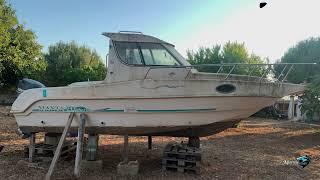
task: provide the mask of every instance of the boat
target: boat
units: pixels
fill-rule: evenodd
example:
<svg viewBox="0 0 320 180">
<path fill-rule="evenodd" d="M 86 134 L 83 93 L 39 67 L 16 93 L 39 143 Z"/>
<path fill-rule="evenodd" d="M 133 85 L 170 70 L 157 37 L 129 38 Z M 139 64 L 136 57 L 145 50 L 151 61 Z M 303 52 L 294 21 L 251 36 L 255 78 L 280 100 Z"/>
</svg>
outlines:
<svg viewBox="0 0 320 180">
<path fill-rule="evenodd" d="M 304 85 L 286 83 L 284 79 L 295 64 L 284 64 L 286 75 L 282 74 L 282 79 L 271 79 L 266 76 L 269 69 L 265 67 L 265 71 L 261 77 L 250 75 L 238 75 L 233 73 L 235 68 L 248 65 L 240 64 L 192 65 L 176 50 L 174 45 L 152 36 L 136 32 L 120 32 L 116 33 L 102 33 L 109 38 L 109 53 L 107 59 L 108 72 L 104 81 L 77 82 L 64 87 L 44 87 L 25 90 L 21 93 L 13 104 L 11 110 L 21 131 L 25 133 L 44 132 L 61 133 L 66 125 L 70 113 L 75 113 L 75 119 L 71 125 L 71 131 L 76 131 L 79 125 L 80 114 L 85 113 L 89 119 L 84 126 L 87 133 L 119 135 L 150 136 L 197 137 L 203 137 L 217 133 L 234 126 L 242 120 L 250 116 L 264 107 L 272 105 L 277 99 L 292 93 L 303 91 Z M 214 73 L 200 72 L 196 69 L 203 66 L 219 68 L 218 72 Z M 251 66 L 263 66 L 270 67 L 275 64 L 255 64 Z M 227 72 L 222 70 L 227 67 L 231 70 Z"/>
</svg>

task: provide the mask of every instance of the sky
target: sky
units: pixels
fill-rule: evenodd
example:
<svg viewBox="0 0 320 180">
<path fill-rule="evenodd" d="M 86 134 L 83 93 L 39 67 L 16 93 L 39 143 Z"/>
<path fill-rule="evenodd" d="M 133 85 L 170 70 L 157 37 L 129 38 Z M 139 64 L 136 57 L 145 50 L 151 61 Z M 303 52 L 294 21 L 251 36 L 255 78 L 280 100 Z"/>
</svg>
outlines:
<svg viewBox="0 0 320 180">
<path fill-rule="evenodd" d="M 19 21 L 36 33 L 39 43 L 44 46 L 43 50 L 46 51 L 48 46 L 60 41 L 75 41 L 93 48 L 102 56 L 104 61 L 108 50 L 108 39 L 100 34 L 104 32 L 117 32 L 121 30 L 141 31 L 145 34 L 152 35 L 176 45 L 178 51 L 185 56 L 187 50 L 195 50 L 201 47 L 209 47 L 216 44 L 223 44 L 229 41 L 244 42 L 249 52 L 264 57 L 268 57 L 273 62 L 281 57 L 287 50 L 299 41 L 312 37 L 320 36 L 319 10 L 320 0 L 236 0 L 163 0 L 159 1 L 145 0 L 136 1 L 128 0 L 107 1 L 95 0 L 86 1 L 82 0 L 57 0 L 53 1 L 33 0 L 7 0 L 16 11 Z M 264 8 L 259 8 L 259 2 L 268 2 Z"/>
</svg>

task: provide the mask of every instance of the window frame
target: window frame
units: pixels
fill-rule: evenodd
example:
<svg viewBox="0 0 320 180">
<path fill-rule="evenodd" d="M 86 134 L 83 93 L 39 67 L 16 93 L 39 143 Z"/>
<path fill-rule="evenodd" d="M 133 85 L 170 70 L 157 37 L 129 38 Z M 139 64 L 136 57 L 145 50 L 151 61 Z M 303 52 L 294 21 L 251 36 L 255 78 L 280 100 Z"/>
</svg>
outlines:
<svg viewBox="0 0 320 180">
<path fill-rule="evenodd" d="M 121 61 L 120 62 L 128 66 L 141 67 L 169 67 L 173 66 L 174 67 L 178 67 L 176 66 L 178 65 L 154 65 L 156 64 L 150 65 L 146 65 L 145 61 L 141 48 L 140 44 L 145 43 L 151 44 L 155 44 L 159 45 L 169 53 L 179 65 L 178 66 L 182 66 L 182 67 L 184 66 L 178 58 L 162 44 L 161 43 L 145 42 L 137 42 L 119 41 L 112 41 L 113 46 L 116 53 L 117 58 Z M 142 62 L 142 64 L 130 64 L 126 62 L 120 57 L 116 43 L 129 43 L 136 44 L 138 48 L 140 57 Z M 149 50 L 151 49 L 147 49 L 150 51 L 154 61 L 154 58 L 152 53 L 153 52 Z"/>
</svg>

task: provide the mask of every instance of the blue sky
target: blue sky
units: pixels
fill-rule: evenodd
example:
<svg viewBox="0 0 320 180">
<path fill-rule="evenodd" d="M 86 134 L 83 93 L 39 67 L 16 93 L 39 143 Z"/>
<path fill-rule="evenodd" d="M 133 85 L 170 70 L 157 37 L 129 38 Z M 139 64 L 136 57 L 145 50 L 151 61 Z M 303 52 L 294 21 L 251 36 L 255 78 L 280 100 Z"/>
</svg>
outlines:
<svg viewBox="0 0 320 180">
<path fill-rule="evenodd" d="M 56 0 L 52 1 L 34 0 L 7 0 L 16 10 L 19 20 L 35 32 L 45 51 L 49 45 L 61 41 L 69 41 L 74 40 L 95 49 L 104 59 L 107 52 L 107 39 L 100 34 L 104 32 L 116 32 L 120 30 L 134 30 L 141 31 L 145 34 L 153 35 L 175 44 L 178 50 L 184 55 L 187 49 L 196 49 L 201 46 L 210 46 L 216 43 L 222 44 L 229 40 L 245 42 L 249 51 L 262 56 L 267 56 L 273 59 L 279 58 L 288 48 L 298 41 L 313 36 L 318 36 L 320 31 L 320 25 L 315 25 L 318 17 L 317 10 L 319 6 L 318 0 L 309 0 L 305 3 L 301 0 L 267 0 L 268 4 L 264 9 L 258 9 L 259 0 L 241 0 L 237 1 L 231 0 L 169 0 L 153 1 L 147 0 L 133 1 L 127 0 L 109 1 L 93 0 L 89 1 L 79 0 Z M 292 4 L 288 8 L 288 2 Z"/>
<path fill-rule="evenodd" d="M 191 1 L 179 0 L 174 1 L 170 0 L 152 1 L 148 0 L 134 1 L 109 1 L 93 0 L 89 1 L 65 0 L 46 1 L 40 0 L 30 0 L 26 1 L 18 0 L 9 0 L 8 2 L 15 8 L 20 21 L 30 28 L 37 34 L 39 41 L 45 48 L 49 45 L 61 40 L 66 41 L 74 40 L 80 43 L 85 44 L 97 50 L 99 54 L 105 56 L 107 49 L 107 39 L 100 34 L 103 32 L 116 32 L 120 30 L 134 30 L 141 31 L 146 34 L 154 35 L 169 41 L 173 38 L 176 42 L 185 33 L 187 33 L 211 18 L 212 23 L 220 21 L 225 16 L 228 9 L 236 9 L 237 5 L 232 3 L 232 1 L 192 0 Z"/>
</svg>

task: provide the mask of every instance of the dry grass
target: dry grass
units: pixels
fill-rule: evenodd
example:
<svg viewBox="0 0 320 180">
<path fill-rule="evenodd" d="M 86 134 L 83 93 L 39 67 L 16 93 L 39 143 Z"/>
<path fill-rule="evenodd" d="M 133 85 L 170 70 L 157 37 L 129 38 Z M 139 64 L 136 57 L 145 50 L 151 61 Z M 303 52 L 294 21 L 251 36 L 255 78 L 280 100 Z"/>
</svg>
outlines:
<svg viewBox="0 0 320 180">
<path fill-rule="evenodd" d="M 141 167 L 139 176 L 131 179 L 291 179 L 320 179 L 320 130 L 306 126 L 302 126 L 289 122 L 283 122 L 264 119 L 251 118 L 242 122 L 239 128 L 233 128 L 212 136 L 201 138 L 201 144 L 203 152 L 203 159 L 201 165 L 202 170 L 200 175 L 174 173 L 161 170 L 161 157 L 163 148 L 169 141 L 182 141 L 187 140 L 184 138 L 154 137 L 152 150 L 147 149 L 147 137 L 130 137 L 130 160 L 139 160 Z M 0 179 L 43 179 L 49 164 L 44 162 L 40 163 L 40 168 L 31 168 L 17 162 L 23 159 L 23 146 L 27 144 L 28 140 L 21 140 L 16 133 L 17 127 L 13 117 L 8 114 L 8 109 L 4 107 L 0 107 L 0 145 L 6 146 L 0 154 Z M 121 161 L 122 138 L 119 136 L 110 136 L 104 135 L 100 137 L 99 158 L 103 160 L 103 170 L 91 171 L 83 171 L 83 175 L 81 179 L 126 179 L 116 175 L 116 165 Z M 54 174 L 54 179 L 72 179 L 71 173 L 73 172 L 74 160 L 59 162 L 56 170 Z M 285 160 L 293 160 L 297 157 L 306 154 L 312 156 L 312 161 L 310 165 L 303 169 L 295 165 L 287 165 L 282 162 Z"/>
</svg>

